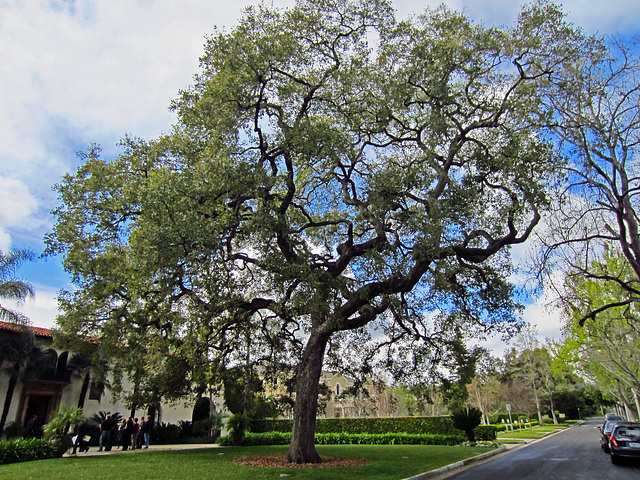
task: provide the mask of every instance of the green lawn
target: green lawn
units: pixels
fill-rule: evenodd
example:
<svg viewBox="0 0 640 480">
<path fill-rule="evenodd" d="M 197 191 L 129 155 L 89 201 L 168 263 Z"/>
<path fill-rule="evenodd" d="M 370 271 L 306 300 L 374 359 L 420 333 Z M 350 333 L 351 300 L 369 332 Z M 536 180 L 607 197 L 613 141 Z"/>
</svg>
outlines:
<svg viewBox="0 0 640 480">
<path fill-rule="evenodd" d="M 363 466 L 339 468 L 269 468 L 240 466 L 229 462 L 233 457 L 268 454 L 284 454 L 287 446 L 273 446 L 174 451 L 142 452 L 130 454 L 55 459 L 6 465 L 0 465 L 0 479 L 95 480 L 134 479 L 157 480 L 176 479 L 192 479 L 241 480 L 290 478 L 294 479 L 335 480 L 361 478 L 369 480 L 403 479 L 478 455 L 493 449 L 485 447 L 461 447 L 406 445 L 377 446 L 363 445 L 337 445 L 333 446 L 317 446 L 320 455 L 345 456 L 365 458 L 370 462 Z"/>
<path fill-rule="evenodd" d="M 528 440 L 535 439 L 565 428 L 567 428 L 571 425 L 561 424 L 563 425 L 550 425 L 538 426 L 528 429 L 519 430 L 516 426 L 515 432 L 508 431 L 508 432 L 499 432 L 497 439 L 498 442 L 507 442 L 515 437 L 516 440 Z"/>
</svg>

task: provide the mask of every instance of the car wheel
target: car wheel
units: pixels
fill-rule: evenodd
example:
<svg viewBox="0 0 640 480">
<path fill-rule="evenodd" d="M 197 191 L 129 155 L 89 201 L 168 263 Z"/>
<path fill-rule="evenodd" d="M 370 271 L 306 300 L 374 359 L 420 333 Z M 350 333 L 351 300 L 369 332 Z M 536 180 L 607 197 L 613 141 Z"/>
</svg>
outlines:
<svg viewBox="0 0 640 480">
<path fill-rule="evenodd" d="M 608 445 L 604 445 L 603 448 L 605 453 L 610 453 L 610 450 Z"/>
<path fill-rule="evenodd" d="M 611 454 L 611 460 L 612 464 L 618 464 L 620 463 L 620 459 L 619 456 Z"/>
</svg>

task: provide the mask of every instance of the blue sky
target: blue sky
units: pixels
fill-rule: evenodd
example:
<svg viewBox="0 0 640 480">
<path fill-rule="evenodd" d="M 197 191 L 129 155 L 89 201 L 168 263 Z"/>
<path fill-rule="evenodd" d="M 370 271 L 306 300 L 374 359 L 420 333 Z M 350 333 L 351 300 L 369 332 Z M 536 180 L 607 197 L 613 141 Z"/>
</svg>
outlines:
<svg viewBox="0 0 640 480">
<path fill-rule="evenodd" d="M 190 85 L 197 70 L 205 35 L 213 32 L 214 26 L 230 28 L 252 1 L 186 0 L 0 0 L 0 250 L 28 247 L 39 255 L 43 249 L 43 237 L 52 227 L 51 211 L 56 205 L 56 195 L 52 188 L 65 172 L 73 172 L 79 165 L 75 154 L 94 142 L 102 146 L 105 157 L 118 155 L 117 141 L 127 134 L 149 139 L 170 128 L 176 118 L 167 108 L 180 89 Z M 637 33 L 640 25 L 639 0 L 568 0 L 561 3 L 571 21 L 593 34 Z M 60 266 L 61 258 L 48 258 L 25 265 L 17 273 L 35 286 L 36 298 L 19 307 L 36 326 L 53 327 L 57 312 L 56 292 L 70 286 L 67 276 Z M 441 3 L 465 12 L 472 18 L 489 24 L 508 25 L 513 22 L 522 2 L 512 0 L 438 1 L 396 0 L 399 19 Z M 540 302 L 528 306 L 525 318 L 535 324 L 542 336 L 557 337 L 560 331 L 557 315 L 544 311 Z M 276 7 L 293 5 L 293 0 L 273 0 Z"/>
</svg>

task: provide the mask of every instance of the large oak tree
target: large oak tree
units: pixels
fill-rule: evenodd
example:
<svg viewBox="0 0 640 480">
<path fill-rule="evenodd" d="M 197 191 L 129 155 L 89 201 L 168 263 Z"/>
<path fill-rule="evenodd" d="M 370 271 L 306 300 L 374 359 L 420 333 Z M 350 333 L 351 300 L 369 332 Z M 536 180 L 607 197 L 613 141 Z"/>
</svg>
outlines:
<svg viewBox="0 0 640 480">
<path fill-rule="evenodd" d="M 537 132 L 549 117 L 542 101 L 549 84 L 557 80 L 576 57 L 583 39 L 564 23 L 562 13 L 542 3 L 524 9 L 515 28 L 496 29 L 474 24 L 462 15 L 440 7 L 407 22 L 396 22 L 388 1 L 302 0 L 285 12 L 263 6 L 248 8 L 234 30 L 209 37 L 196 81 L 172 105 L 179 119 L 172 132 L 150 142 L 126 137 L 123 154 L 109 162 L 100 158 L 99 150 L 92 147 L 76 174 L 66 176 L 58 186 L 61 201 L 48 251 L 61 253 L 78 289 L 63 296 L 60 327 L 69 333 L 99 337 L 115 351 L 125 348 L 131 336 L 159 361 L 169 353 L 191 365 L 190 379 L 197 383 L 211 383 L 223 366 L 268 360 L 270 365 L 294 364 L 296 386 L 293 435 L 287 457 L 290 462 L 319 462 L 314 442 L 319 377 L 328 352 L 356 346 L 353 362 L 379 363 L 407 372 L 428 360 L 437 360 L 466 333 L 483 332 L 515 320 L 509 247 L 527 240 L 547 203 L 544 185 L 557 167 L 554 152 Z"/>
</svg>

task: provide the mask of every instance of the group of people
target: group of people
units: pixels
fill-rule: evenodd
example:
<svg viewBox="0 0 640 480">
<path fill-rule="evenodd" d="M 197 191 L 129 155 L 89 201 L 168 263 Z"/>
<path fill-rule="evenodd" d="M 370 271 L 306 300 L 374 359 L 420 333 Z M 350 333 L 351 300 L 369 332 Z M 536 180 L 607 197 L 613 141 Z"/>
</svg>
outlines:
<svg viewBox="0 0 640 480">
<path fill-rule="evenodd" d="M 99 452 L 104 451 L 110 451 L 112 446 L 120 446 L 122 451 L 139 448 L 149 448 L 151 432 L 154 426 L 154 422 L 151 416 L 142 417 L 142 423 L 136 418 L 122 419 L 120 425 L 117 425 L 110 415 L 106 415 L 105 419 L 100 423 Z"/>
</svg>

